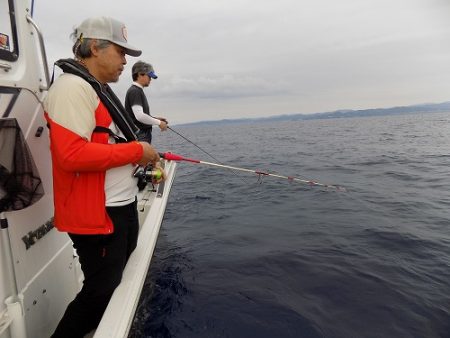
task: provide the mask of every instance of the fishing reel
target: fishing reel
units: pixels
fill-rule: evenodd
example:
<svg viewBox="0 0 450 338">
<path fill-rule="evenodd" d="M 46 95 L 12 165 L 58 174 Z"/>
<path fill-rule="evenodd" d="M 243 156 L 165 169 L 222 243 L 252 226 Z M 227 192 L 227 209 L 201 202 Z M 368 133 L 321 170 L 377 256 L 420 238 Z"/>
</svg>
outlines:
<svg viewBox="0 0 450 338">
<path fill-rule="evenodd" d="M 153 186 L 153 190 L 155 190 L 154 187 L 154 183 L 158 182 L 162 177 L 162 173 L 160 169 L 156 168 L 154 168 L 150 165 L 144 167 L 142 166 L 137 166 L 133 173 L 133 177 L 137 177 L 138 181 L 137 185 L 139 189 L 139 191 L 141 191 L 145 188 L 148 183 L 151 183 Z"/>
</svg>

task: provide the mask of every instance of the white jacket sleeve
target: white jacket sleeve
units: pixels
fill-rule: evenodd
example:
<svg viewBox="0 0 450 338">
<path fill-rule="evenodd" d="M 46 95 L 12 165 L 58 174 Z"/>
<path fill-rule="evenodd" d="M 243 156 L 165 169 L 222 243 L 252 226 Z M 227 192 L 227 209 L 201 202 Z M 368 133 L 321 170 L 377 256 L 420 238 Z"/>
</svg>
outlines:
<svg viewBox="0 0 450 338">
<path fill-rule="evenodd" d="M 132 105 L 132 110 L 137 120 L 142 123 L 148 125 L 157 125 L 159 126 L 161 122 L 159 119 L 154 118 L 151 116 L 144 113 L 142 106 L 138 105 Z"/>
</svg>

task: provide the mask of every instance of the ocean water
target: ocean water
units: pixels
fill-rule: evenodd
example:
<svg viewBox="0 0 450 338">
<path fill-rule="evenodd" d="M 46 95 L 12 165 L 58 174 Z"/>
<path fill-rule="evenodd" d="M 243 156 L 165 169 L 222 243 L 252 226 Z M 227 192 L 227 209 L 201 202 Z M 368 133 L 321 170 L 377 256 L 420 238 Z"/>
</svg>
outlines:
<svg viewBox="0 0 450 338">
<path fill-rule="evenodd" d="M 173 128 L 225 164 L 345 186 L 346 192 L 303 185 L 285 180 L 226 170 L 198 164 L 180 163 L 153 258 L 130 337 L 268 337 L 405 338 L 412 337 L 450 337 L 450 113 L 301 121 L 223 125 L 179 126 Z M 155 134 L 155 146 L 161 151 L 169 150 L 187 157 L 216 162 L 171 131 Z"/>
</svg>

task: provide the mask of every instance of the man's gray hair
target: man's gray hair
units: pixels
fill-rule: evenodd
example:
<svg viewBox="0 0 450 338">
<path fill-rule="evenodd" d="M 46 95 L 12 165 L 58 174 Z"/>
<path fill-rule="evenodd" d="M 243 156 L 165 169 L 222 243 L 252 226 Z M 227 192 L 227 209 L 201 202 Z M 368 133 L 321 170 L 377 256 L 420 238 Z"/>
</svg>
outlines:
<svg viewBox="0 0 450 338">
<path fill-rule="evenodd" d="M 84 38 L 81 34 L 80 38 L 77 38 L 77 33 L 76 28 L 71 35 L 71 37 L 75 42 L 72 48 L 75 57 L 80 59 L 87 58 L 92 56 L 91 47 L 94 40 L 96 41 L 96 45 L 99 49 L 103 49 L 109 47 L 112 43 L 107 40 L 96 39 Z"/>
</svg>

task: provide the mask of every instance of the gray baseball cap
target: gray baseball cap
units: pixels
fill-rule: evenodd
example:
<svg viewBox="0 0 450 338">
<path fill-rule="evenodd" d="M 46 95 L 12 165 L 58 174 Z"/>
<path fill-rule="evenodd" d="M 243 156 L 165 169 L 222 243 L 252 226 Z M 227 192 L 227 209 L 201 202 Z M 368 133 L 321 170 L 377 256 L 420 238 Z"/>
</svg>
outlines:
<svg viewBox="0 0 450 338">
<path fill-rule="evenodd" d="M 141 55 L 142 51 L 128 44 L 127 39 L 127 32 L 125 24 L 119 21 L 109 17 L 96 17 L 94 18 L 89 18 L 83 21 L 76 29 L 76 38 L 78 39 L 81 35 L 86 38 L 106 40 L 122 47 L 125 49 L 126 54 L 136 57 Z"/>
<path fill-rule="evenodd" d="M 140 73 L 146 74 L 153 79 L 157 79 L 158 77 L 156 74 L 152 65 L 143 61 L 138 61 L 133 65 L 132 70 L 132 75 Z"/>
</svg>

